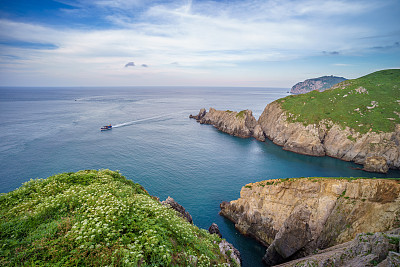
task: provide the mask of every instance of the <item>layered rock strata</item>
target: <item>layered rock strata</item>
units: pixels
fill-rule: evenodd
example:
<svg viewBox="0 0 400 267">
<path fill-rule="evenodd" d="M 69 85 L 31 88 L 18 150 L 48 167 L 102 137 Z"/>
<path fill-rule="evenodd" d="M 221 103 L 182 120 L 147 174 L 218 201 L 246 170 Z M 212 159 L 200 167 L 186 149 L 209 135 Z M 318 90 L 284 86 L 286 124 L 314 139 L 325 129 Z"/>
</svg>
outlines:
<svg viewBox="0 0 400 267">
<path fill-rule="evenodd" d="M 276 266 L 277 267 L 314 266 L 324 266 L 343 267 L 347 266 L 358 267 L 372 266 L 385 267 L 391 266 L 392 267 L 400 266 L 400 245 L 399 241 L 400 237 L 400 227 L 392 231 L 381 233 L 365 233 L 359 234 L 351 241 L 320 251 L 313 255 Z"/>
<path fill-rule="evenodd" d="M 257 121 L 252 114 L 252 110 L 244 110 L 239 112 L 229 111 L 230 110 L 225 111 L 215 110 L 214 108 L 210 108 L 208 113 L 202 108 L 197 116 L 190 115 L 189 117 L 195 119 L 202 124 L 210 124 L 214 126 L 218 129 L 222 131 L 231 135 L 236 136 L 243 138 L 255 137 L 256 139 L 261 141 L 265 141 L 265 137 L 261 128 Z"/>
<path fill-rule="evenodd" d="M 258 122 L 264 134 L 276 144 L 281 146 L 286 150 L 302 154 L 317 156 L 329 156 L 341 159 L 347 161 L 352 161 L 359 164 L 365 164 L 368 158 L 380 157 L 380 161 L 377 167 L 365 167 L 366 170 L 377 172 L 386 172 L 389 168 L 400 169 L 400 125 L 397 126 L 394 132 L 386 133 L 381 133 L 369 132 L 365 134 L 361 134 L 347 127 L 343 129 L 338 125 L 328 121 L 322 121 L 318 124 L 311 124 L 306 126 L 299 122 L 288 122 L 286 112 L 281 107 L 279 102 L 275 101 L 267 105 L 259 119 Z"/>
<path fill-rule="evenodd" d="M 352 240 L 358 233 L 367 232 L 380 232 L 395 228 L 400 226 L 400 180 L 366 179 L 307 178 L 293 179 L 271 180 L 250 184 L 242 188 L 240 198 L 234 201 L 221 203 L 221 214 L 234 222 L 237 229 L 242 233 L 253 237 L 268 247 L 263 261 L 269 266 L 308 255 L 317 249 L 321 249 Z"/>
</svg>

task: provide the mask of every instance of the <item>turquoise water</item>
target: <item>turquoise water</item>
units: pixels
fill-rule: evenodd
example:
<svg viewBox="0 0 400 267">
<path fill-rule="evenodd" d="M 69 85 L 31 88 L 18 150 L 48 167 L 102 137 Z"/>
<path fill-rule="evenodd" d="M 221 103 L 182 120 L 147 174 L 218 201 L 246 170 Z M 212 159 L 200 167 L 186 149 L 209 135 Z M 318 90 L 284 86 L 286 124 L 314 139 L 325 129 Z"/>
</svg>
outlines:
<svg viewBox="0 0 400 267">
<path fill-rule="evenodd" d="M 232 223 L 218 215 L 220 202 L 238 199 L 241 187 L 248 183 L 267 179 L 308 176 L 353 176 L 400 177 L 400 171 L 391 171 L 388 175 L 373 174 L 354 169 L 357 165 L 327 157 L 319 158 L 300 155 L 283 150 L 269 141 L 264 143 L 251 139 L 240 139 L 220 132 L 210 125 L 201 125 L 188 118 L 188 114 L 197 114 L 201 107 L 236 110 L 251 109 L 257 119 L 268 102 L 287 95 L 288 89 L 258 88 L 142 87 L 129 88 L 0 88 L 0 119 L 3 127 L 0 133 L 0 192 L 9 192 L 31 178 L 44 178 L 57 173 L 82 170 L 107 168 L 113 170 L 120 170 L 123 175 L 143 185 L 150 193 L 163 199 L 171 196 L 189 211 L 196 225 L 207 229 L 214 222 L 218 224 L 224 237 L 238 248 L 242 254 L 244 266 L 262 266 L 261 259 L 266 249 L 253 240 L 239 234 Z M 111 123 L 116 126 L 112 131 L 101 132 L 99 127 Z"/>
</svg>

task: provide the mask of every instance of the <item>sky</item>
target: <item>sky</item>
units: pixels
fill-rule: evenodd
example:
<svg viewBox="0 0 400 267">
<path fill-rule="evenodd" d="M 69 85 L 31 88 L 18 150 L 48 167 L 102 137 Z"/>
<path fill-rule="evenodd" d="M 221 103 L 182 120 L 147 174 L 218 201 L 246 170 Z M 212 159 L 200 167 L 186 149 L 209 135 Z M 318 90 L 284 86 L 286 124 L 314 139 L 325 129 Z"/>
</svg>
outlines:
<svg viewBox="0 0 400 267">
<path fill-rule="evenodd" d="M 0 0 L 0 86 L 236 86 L 259 87 L 290 87 L 300 81 L 325 75 L 333 75 L 348 78 L 356 78 L 381 69 L 400 68 L 400 0 L 222 0 L 218 1 L 182 0 Z"/>
</svg>

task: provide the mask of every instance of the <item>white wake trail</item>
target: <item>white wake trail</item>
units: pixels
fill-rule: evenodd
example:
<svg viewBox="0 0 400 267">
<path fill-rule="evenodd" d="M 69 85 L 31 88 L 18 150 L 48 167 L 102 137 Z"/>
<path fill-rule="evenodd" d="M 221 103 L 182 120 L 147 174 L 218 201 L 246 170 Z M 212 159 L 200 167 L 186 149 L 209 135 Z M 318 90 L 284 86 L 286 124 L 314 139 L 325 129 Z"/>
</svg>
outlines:
<svg viewBox="0 0 400 267">
<path fill-rule="evenodd" d="M 168 114 L 165 114 L 148 118 L 141 119 L 127 122 L 115 125 L 116 126 L 112 126 L 112 128 L 117 128 L 127 126 L 140 122 L 147 121 L 151 120 L 165 117 L 170 115 L 179 114 L 177 113 L 172 113 Z"/>
</svg>

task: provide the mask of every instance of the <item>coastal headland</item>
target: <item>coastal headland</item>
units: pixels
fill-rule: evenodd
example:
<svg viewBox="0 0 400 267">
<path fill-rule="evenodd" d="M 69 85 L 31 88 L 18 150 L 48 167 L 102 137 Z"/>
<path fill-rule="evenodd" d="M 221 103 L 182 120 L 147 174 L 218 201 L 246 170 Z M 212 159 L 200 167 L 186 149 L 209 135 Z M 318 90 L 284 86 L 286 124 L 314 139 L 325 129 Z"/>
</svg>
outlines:
<svg viewBox="0 0 400 267">
<path fill-rule="evenodd" d="M 262 142 L 266 137 L 284 149 L 301 154 L 316 156 L 328 156 L 364 165 L 363 169 L 367 171 L 386 173 L 389 168 L 400 169 L 400 90 L 397 85 L 400 80 L 400 70 L 385 70 L 373 73 L 357 79 L 344 81 L 323 92 L 313 91 L 306 94 L 289 96 L 275 101 L 267 105 L 257 121 L 250 110 L 246 110 L 238 112 L 230 111 L 218 111 L 211 107 L 208 113 L 203 108 L 197 116 L 191 116 L 201 123 L 211 124 L 221 131 L 243 138 L 254 137 Z"/>
</svg>

